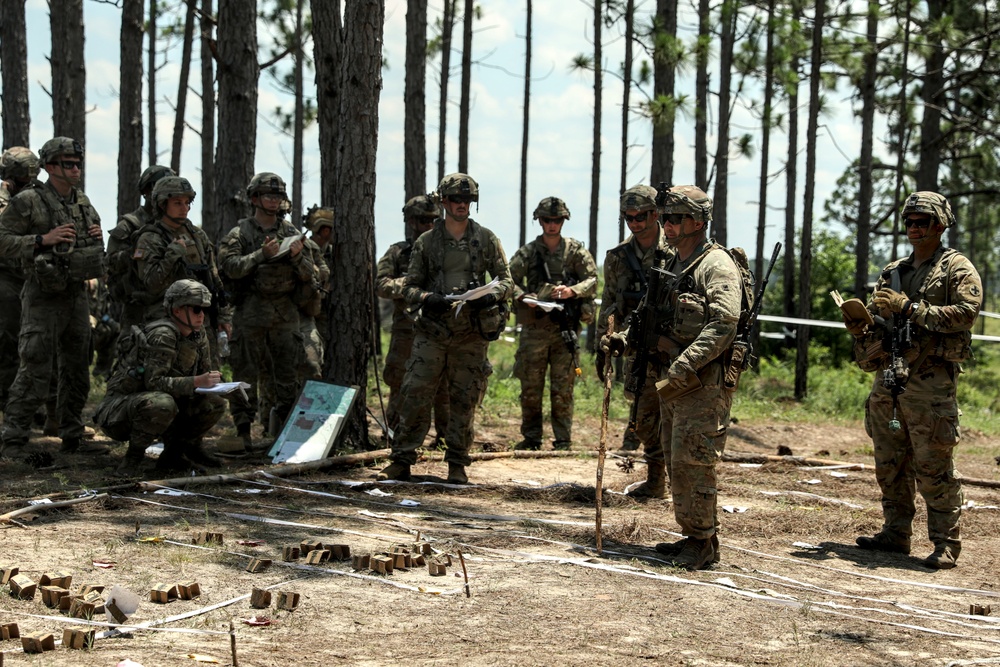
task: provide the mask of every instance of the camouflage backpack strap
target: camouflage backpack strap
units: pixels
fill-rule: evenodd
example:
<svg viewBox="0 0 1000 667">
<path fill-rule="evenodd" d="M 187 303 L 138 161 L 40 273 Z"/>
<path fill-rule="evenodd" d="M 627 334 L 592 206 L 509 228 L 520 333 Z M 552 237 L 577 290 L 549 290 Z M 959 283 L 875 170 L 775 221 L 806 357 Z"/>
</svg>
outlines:
<svg viewBox="0 0 1000 667">
<path fill-rule="evenodd" d="M 50 214 L 49 220 L 50 220 L 51 229 L 73 222 L 65 207 L 49 186 L 34 189 Z"/>
<path fill-rule="evenodd" d="M 647 281 L 646 276 L 639 259 L 631 243 L 628 243 L 623 246 L 623 254 L 626 260 L 629 269 L 633 272 L 635 280 L 639 283 L 641 292 L 645 292 L 647 288 Z"/>
</svg>

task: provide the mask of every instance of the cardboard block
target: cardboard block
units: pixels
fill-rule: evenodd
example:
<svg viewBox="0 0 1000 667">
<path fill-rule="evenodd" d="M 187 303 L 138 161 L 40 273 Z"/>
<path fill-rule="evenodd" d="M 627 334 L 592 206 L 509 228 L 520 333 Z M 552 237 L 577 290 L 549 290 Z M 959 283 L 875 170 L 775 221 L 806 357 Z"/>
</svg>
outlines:
<svg viewBox="0 0 1000 667">
<path fill-rule="evenodd" d="M 350 546 L 346 544 L 334 544 L 332 545 L 326 545 L 326 547 L 331 553 L 331 559 L 339 561 L 351 560 L 351 553 Z"/>
<path fill-rule="evenodd" d="M 304 557 L 310 552 L 314 550 L 320 550 L 324 549 L 323 543 L 313 540 L 303 540 L 300 545 L 300 555 Z"/>
<path fill-rule="evenodd" d="M 72 583 L 73 575 L 65 571 L 45 572 L 40 578 L 38 582 L 38 586 L 56 586 L 69 589 Z"/>
<path fill-rule="evenodd" d="M 76 594 L 81 595 L 86 595 L 92 592 L 103 593 L 105 589 L 105 585 L 93 584 L 80 584 L 76 590 Z"/>
<path fill-rule="evenodd" d="M 41 653 L 47 651 L 55 650 L 55 641 L 52 633 L 38 632 L 21 637 L 22 648 L 25 653 Z"/>
<path fill-rule="evenodd" d="M 447 574 L 447 566 L 444 562 L 433 560 L 427 561 L 429 576 L 443 576 Z"/>
<path fill-rule="evenodd" d="M 65 628 L 63 632 L 62 643 L 63 647 L 71 649 L 88 649 L 92 647 L 94 642 L 95 630 L 90 628 L 80 627 L 73 627 L 69 628 Z"/>
<path fill-rule="evenodd" d="M 105 603 L 105 607 L 106 611 L 111 617 L 115 623 L 124 624 L 127 620 L 127 616 L 113 601 Z"/>
<path fill-rule="evenodd" d="M 33 600 L 36 590 L 36 583 L 31 579 L 25 575 L 20 574 L 11 578 L 9 582 L 11 596 L 23 600 Z"/>
<path fill-rule="evenodd" d="M 393 567 L 396 569 L 407 569 L 412 567 L 412 561 L 410 553 L 395 553 L 390 555 L 393 559 Z"/>
<path fill-rule="evenodd" d="M 354 554 L 352 558 L 352 568 L 355 570 L 369 569 L 371 556 L 370 554 Z"/>
<path fill-rule="evenodd" d="M 432 551 L 431 544 L 425 541 L 421 541 L 413 543 L 412 548 L 413 553 L 417 554 L 421 554 L 426 556 L 431 555 Z"/>
<path fill-rule="evenodd" d="M 272 595 L 270 591 L 253 587 L 250 600 L 251 606 L 255 608 L 269 608 L 271 604 L 271 599 Z"/>
<path fill-rule="evenodd" d="M 154 585 L 150 592 L 150 598 L 151 602 L 162 603 L 167 603 L 177 599 L 178 595 L 176 586 L 168 584 L 159 583 Z"/>
<path fill-rule="evenodd" d="M 306 563 L 315 565 L 324 563 L 330 560 L 331 552 L 326 549 L 319 549 L 317 550 L 311 550 L 306 557 Z"/>
<path fill-rule="evenodd" d="M 412 557 L 412 567 L 423 567 L 426 563 L 425 556 L 422 554 L 417 554 Z"/>
<path fill-rule="evenodd" d="M 283 548 L 282 557 L 283 561 L 288 562 L 297 560 L 300 556 L 300 548 L 297 546 L 285 546 Z"/>
<path fill-rule="evenodd" d="M 11 579 L 19 573 L 19 568 L 16 566 L 8 566 L 0 570 L 0 586 L 8 584 Z"/>
<path fill-rule="evenodd" d="M 224 541 L 222 533 L 205 531 L 199 531 L 192 539 L 192 543 L 200 545 L 215 544 L 222 545 Z"/>
<path fill-rule="evenodd" d="M 393 568 L 393 558 L 389 556 L 380 554 L 381 555 L 373 555 L 370 560 L 370 568 L 377 573 L 382 574 L 392 574 Z"/>
<path fill-rule="evenodd" d="M 177 596 L 183 600 L 190 600 L 201 596 L 200 583 L 193 581 L 177 583 Z"/>
<path fill-rule="evenodd" d="M 69 611 L 69 615 L 74 618 L 80 618 L 90 620 L 98 613 L 103 612 L 103 603 L 99 612 L 97 608 L 97 603 L 83 598 L 74 598 Z"/>
<path fill-rule="evenodd" d="M 298 606 L 300 599 L 300 594 L 295 592 L 285 591 L 279 591 L 276 604 L 277 608 L 289 611 L 294 611 Z"/>
<path fill-rule="evenodd" d="M 60 607 L 59 606 L 60 599 L 64 596 L 69 595 L 69 591 L 63 587 L 52 585 L 46 585 L 38 587 L 42 597 L 42 601 L 47 607 L 54 608 Z"/>
<path fill-rule="evenodd" d="M 0 640 L 7 640 L 20 638 L 20 634 L 18 624 L 15 622 L 0 624 Z"/>
<path fill-rule="evenodd" d="M 261 573 L 268 569 L 272 564 L 272 560 L 264 558 L 252 558 L 245 571 L 252 573 Z"/>
<path fill-rule="evenodd" d="M 62 611 L 68 612 L 70 609 L 74 600 L 83 598 L 83 596 L 79 594 L 71 594 L 73 593 L 60 597 L 58 603 L 59 609 Z"/>
<path fill-rule="evenodd" d="M 991 613 L 991 605 L 985 605 L 971 604 L 969 614 L 972 615 L 989 616 Z"/>
</svg>

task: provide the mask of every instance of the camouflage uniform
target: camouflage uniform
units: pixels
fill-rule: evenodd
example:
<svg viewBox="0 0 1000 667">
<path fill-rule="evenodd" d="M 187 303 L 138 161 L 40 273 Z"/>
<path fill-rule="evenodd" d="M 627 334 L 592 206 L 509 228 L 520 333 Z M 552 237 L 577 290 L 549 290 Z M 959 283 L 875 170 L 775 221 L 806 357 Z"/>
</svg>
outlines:
<svg viewBox="0 0 1000 667">
<path fill-rule="evenodd" d="M 226 279 L 230 281 L 235 303 L 230 361 L 234 379 L 250 383 L 249 405 L 232 404 L 233 419 L 238 429 L 248 429 L 256 415 L 258 374 L 270 354 L 276 415 L 279 421 L 283 421 L 297 398 L 297 366 L 301 358 L 303 345 L 299 319 L 299 308 L 292 297 L 300 284 L 312 284 L 317 270 L 308 252 L 302 251 L 293 258 L 289 253 L 267 260 L 261 247 L 267 237 L 280 241 L 301 234 L 289 221 L 278 220 L 272 228 L 265 229 L 252 217 L 240 220 L 223 240 L 219 254 L 219 265 Z"/>
<path fill-rule="evenodd" d="M 18 340 L 20 328 L 21 302 L 21 293 L 24 283 L 24 273 L 19 260 L 5 258 L 0 260 L 0 405 L 6 405 L 9 387 L 13 383 L 18 367 Z M 11 196 L 7 182 L 0 180 L 0 214 L 8 206 Z"/>
<path fill-rule="evenodd" d="M 554 251 L 549 250 L 541 235 L 516 252 L 510 262 L 511 277 L 514 282 L 514 298 L 517 303 L 517 321 L 521 325 L 520 340 L 515 359 L 514 374 L 521 382 L 522 435 L 525 447 L 537 449 L 541 442 L 543 426 L 542 403 L 546 369 L 550 367 L 550 391 L 551 419 L 556 448 L 568 449 L 572 441 L 573 393 L 579 358 L 568 349 L 561 327 L 567 327 L 575 334 L 579 335 L 580 323 L 594 322 L 593 300 L 597 289 L 597 270 L 593 258 L 583 244 L 575 239 L 563 237 Z M 532 308 L 519 301 L 524 295 L 532 295 L 542 300 L 551 300 L 552 286 L 570 285 L 576 297 L 559 301 L 567 310 L 547 312 L 540 308 Z"/>
<path fill-rule="evenodd" d="M 413 321 L 407 313 L 407 305 L 403 297 L 403 288 L 413 246 L 411 241 L 407 240 L 392 244 L 377 264 L 376 292 L 379 297 L 392 300 L 393 309 L 392 325 L 389 349 L 384 361 L 383 378 L 389 388 L 389 400 L 385 410 L 388 428 L 395 430 L 399 422 L 399 411 L 403 398 L 401 391 L 406 366 L 412 352 L 415 334 Z M 433 403 L 435 432 L 439 440 L 445 437 L 450 409 L 447 383 L 443 379 L 436 391 Z"/>
<path fill-rule="evenodd" d="M 312 282 L 299 284 L 294 299 L 299 305 L 300 331 L 303 342 L 303 355 L 298 367 L 300 391 L 307 379 L 319 380 L 322 376 L 324 353 L 324 344 L 317 326 L 317 317 L 322 311 L 322 304 L 329 291 L 331 270 L 324 258 L 323 250 L 311 239 L 303 239 L 303 252 L 308 254 L 314 267 L 314 276 Z"/>
<path fill-rule="evenodd" d="M 84 432 L 82 413 L 90 388 L 88 365 L 90 341 L 90 322 L 85 280 L 103 274 L 103 247 L 100 239 L 89 237 L 88 228 L 100 224 L 100 218 L 83 191 L 74 186 L 66 200 L 60 197 L 49 181 L 39 186 L 19 193 L 0 217 L 0 256 L 21 260 L 26 267 L 26 281 L 22 294 L 22 312 L 19 344 L 20 366 L 12 386 L 4 417 L 3 436 L 5 444 L 24 445 L 28 439 L 33 415 L 48 397 L 53 370 L 53 352 L 58 360 L 58 383 L 57 412 L 60 422 L 59 435 L 68 449 L 75 450 Z M 35 238 L 71 221 L 76 228 L 76 241 L 71 252 L 39 247 Z"/>
<path fill-rule="evenodd" d="M 145 206 L 141 206 L 134 211 L 124 215 L 109 235 L 108 246 L 108 281 L 112 299 L 121 307 L 119 320 L 123 334 L 129 332 L 132 325 L 142 325 L 145 320 L 144 316 L 146 305 L 139 299 L 146 299 L 141 289 L 141 274 L 137 273 L 133 257 L 138 233 L 154 221 L 153 212 Z M 134 293 L 139 289 L 139 294 Z"/>
<path fill-rule="evenodd" d="M 445 461 L 465 467 L 471 462 L 468 453 L 473 441 L 475 411 L 485 382 L 485 363 L 489 341 L 479 332 L 503 326 L 503 322 L 487 320 L 496 315 L 497 305 L 481 312 L 466 304 L 456 316 L 454 308 L 439 315 L 429 314 L 425 303 L 415 325 L 416 335 L 401 389 L 400 421 L 393 444 L 391 460 L 411 466 L 416 460 L 416 453 L 429 429 L 431 408 L 436 388 L 445 380 L 449 390 L 450 413 L 445 437 L 447 448 Z M 438 223 L 415 242 L 403 289 L 404 298 L 412 306 L 421 305 L 429 294 L 451 294 L 464 292 L 472 281 L 487 283 L 486 273 L 501 280 L 493 294 L 500 300 L 510 298 L 512 283 L 505 254 L 499 240 L 493 233 L 470 218 L 464 236 L 456 241 L 446 229 L 445 222 Z"/>
<path fill-rule="evenodd" d="M 622 331 L 627 325 L 627 319 L 638 305 L 646 289 L 646 272 L 654 265 L 662 265 L 668 253 L 672 252 L 666 244 L 662 229 L 658 228 L 656 242 L 644 251 L 632 237 L 607 252 L 604 264 L 604 286 L 601 308 L 597 324 L 597 337 L 598 341 L 607 331 L 609 315 L 615 315 L 616 330 Z M 659 371 L 651 364 L 647 372 L 647 378 L 641 395 L 631 400 L 638 400 L 636 429 L 634 433 L 626 430 L 622 448 L 635 451 L 642 442 L 646 461 L 662 461 L 664 457 L 660 441 L 660 417 L 659 402 L 654 385 Z M 625 374 L 630 362 L 626 361 Z"/>
</svg>

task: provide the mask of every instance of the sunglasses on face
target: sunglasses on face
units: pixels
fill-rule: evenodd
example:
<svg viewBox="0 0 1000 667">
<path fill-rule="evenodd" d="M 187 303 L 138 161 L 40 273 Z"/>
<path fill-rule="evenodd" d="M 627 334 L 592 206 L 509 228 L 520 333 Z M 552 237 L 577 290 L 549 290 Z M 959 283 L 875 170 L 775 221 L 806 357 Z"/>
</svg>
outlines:
<svg viewBox="0 0 1000 667">
<path fill-rule="evenodd" d="M 64 169 L 68 170 L 73 169 L 83 169 L 83 161 L 60 160 L 53 163 L 59 166 Z"/>
<path fill-rule="evenodd" d="M 549 217 L 540 217 L 539 221 L 544 224 L 562 224 L 565 219 L 560 217 L 553 218 Z"/>
<path fill-rule="evenodd" d="M 450 195 L 446 198 L 451 202 L 457 204 L 468 204 L 474 202 L 474 196 L 470 195 Z"/>
<path fill-rule="evenodd" d="M 904 218 L 903 223 L 905 228 L 909 228 L 911 226 L 915 226 L 919 228 L 928 228 L 931 223 L 931 219 L 928 217 L 924 218 Z"/>
<path fill-rule="evenodd" d="M 623 213 L 623 219 L 627 222 L 642 222 L 648 219 L 649 211 L 645 211 L 632 215 Z"/>
<path fill-rule="evenodd" d="M 197 305 L 191 305 L 189 307 L 193 314 L 201 314 L 203 313 L 205 309 L 201 306 Z"/>
<path fill-rule="evenodd" d="M 669 224 L 677 226 L 682 224 L 686 216 L 682 214 L 664 214 L 662 217 L 663 224 Z"/>
</svg>

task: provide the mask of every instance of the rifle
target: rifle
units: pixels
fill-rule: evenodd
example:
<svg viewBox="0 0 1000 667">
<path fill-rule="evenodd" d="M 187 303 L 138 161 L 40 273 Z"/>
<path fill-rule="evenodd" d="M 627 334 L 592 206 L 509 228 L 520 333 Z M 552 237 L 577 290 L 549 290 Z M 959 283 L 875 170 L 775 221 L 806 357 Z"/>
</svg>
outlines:
<svg viewBox="0 0 1000 667">
<path fill-rule="evenodd" d="M 774 247 L 768 268 L 754 296 L 753 303 L 748 313 L 742 315 L 737 329 L 738 333 L 732 347 L 730 362 L 726 369 L 724 380 L 724 385 L 730 389 L 735 389 L 738 385 L 739 377 L 755 361 L 753 346 L 751 340 L 751 334 L 756 324 L 763 302 L 763 295 L 769 282 L 769 278 L 779 256 L 782 245 L 779 241 Z"/>
<path fill-rule="evenodd" d="M 885 319 L 885 336 L 883 340 L 883 348 L 888 347 L 890 358 L 889 365 L 883 370 L 882 381 L 883 387 L 889 390 L 893 400 L 893 415 L 888 425 L 892 432 L 900 431 L 901 425 L 897 415 L 898 407 L 898 398 L 905 390 L 905 386 L 909 378 L 909 366 L 902 354 L 912 345 L 911 322 L 900 313 L 896 313 Z M 890 273 L 890 288 L 897 292 L 901 292 L 901 283 L 898 268 Z"/>
<path fill-rule="evenodd" d="M 639 398 L 645 386 L 651 351 L 656 348 L 659 334 L 655 325 L 666 316 L 660 305 L 664 301 L 664 296 L 674 289 L 677 278 L 676 274 L 654 266 L 650 268 L 647 279 L 648 287 L 641 307 L 631 313 L 628 340 L 629 346 L 637 351 L 631 367 L 625 381 L 625 390 L 634 396 L 628 427 L 630 431 L 635 431 L 637 423 L 637 415 Z"/>
</svg>

